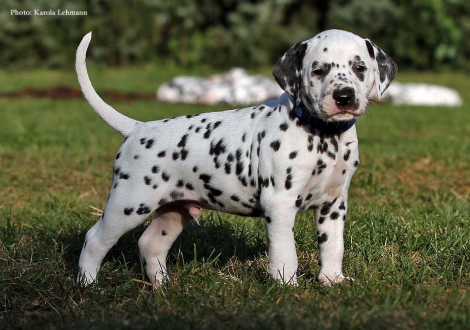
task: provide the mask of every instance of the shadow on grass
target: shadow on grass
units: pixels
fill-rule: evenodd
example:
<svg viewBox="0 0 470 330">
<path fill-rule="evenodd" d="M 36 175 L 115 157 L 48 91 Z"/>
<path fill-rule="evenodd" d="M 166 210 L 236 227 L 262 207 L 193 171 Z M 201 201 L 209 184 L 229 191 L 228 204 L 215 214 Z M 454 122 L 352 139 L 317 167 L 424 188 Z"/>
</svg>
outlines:
<svg viewBox="0 0 470 330">
<path fill-rule="evenodd" d="M 248 218 L 237 220 L 235 224 L 228 220 L 223 220 L 220 213 L 210 213 L 200 219 L 199 225 L 193 221 L 183 232 L 174 243 L 168 255 L 167 264 L 170 270 L 182 264 L 195 263 L 195 267 L 201 263 L 210 262 L 215 269 L 221 269 L 225 267 L 234 259 L 243 262 L 260 258 L 267 252 L 267 244 L 264 230 L 253 229 L 253 224 L 259 227 L 255 222 L 263 221 L 260 219 Z M 109 251 L 103 261 L 102 267 L 105 263 L 111 263 L 110 267 L 115 270 L 123 266 L 134 273 L 144 275 L 138 245 L 138 241 L 147 226 L 140 226 L 135 229 L 123 235 L 116 245 Z M 67 267 L 77 274 L 79 257 L 85 237 L 88 228 L 77 228 L 57 238 L 58 242 L 62 243 L 65 248 L 63 254 Z M 69 234 L 73 231 L 77 234 Z"/>
</svg>

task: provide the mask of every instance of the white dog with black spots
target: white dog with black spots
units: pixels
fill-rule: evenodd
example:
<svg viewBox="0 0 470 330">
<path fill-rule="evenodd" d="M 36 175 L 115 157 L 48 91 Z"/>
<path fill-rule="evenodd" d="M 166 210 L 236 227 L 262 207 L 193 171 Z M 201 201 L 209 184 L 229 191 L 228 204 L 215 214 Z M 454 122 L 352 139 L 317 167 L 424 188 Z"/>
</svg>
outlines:
<svg viewBox="0 0 470 330">
<path fill-rule="evenodd" d="M 155 212 L 154 218 L 139 240 L 139 246 L 148 277 L 156 286 L 168 279 L 166 260 L 169 249 L 184 227 L 200 214 L 201 208 L 215 210 L 239 215 L 265 218 L 269 245 L 269 272 L 273 278 L 283 283 L 296 284 L 298 262 L 294 238 L 294 222 L 298 212 L 313 210 L 316 223 L 320 269 L 318 280 L 329 286 L 347 279 L 342 272 L 343 246 L 343 231 L 347 213 L 348 189 L 352 177 L 359 163 L 358 142 L 354 123 L 366 110 L 370 98 L 380 97 L 395 76 L 397 67 L 390 57 L 369 40 L 342 30 L 329 30 L 293 46 L 274 66 L 273 75 L 285 93 L 279 98 L 254 107 L 211 113 L 184 116 L 149 122 L 141 122 L 123 115 L 104 102 L 95 91 L 88 76 L 85 63 L 86 53 L 92 33 L 86 35 L 77 49 L 76 68 L 82 91 L 92 107 L 109 125 L 124 137 L 124 141 L 115 158 L 113 182 L 107 203 L 100 219 L 87 233 L 79 262 L 78 282 L 88 284 L 95 281 L 104 256 L 124 233 L 142 224 L 151 213 Z"/>
</svg>

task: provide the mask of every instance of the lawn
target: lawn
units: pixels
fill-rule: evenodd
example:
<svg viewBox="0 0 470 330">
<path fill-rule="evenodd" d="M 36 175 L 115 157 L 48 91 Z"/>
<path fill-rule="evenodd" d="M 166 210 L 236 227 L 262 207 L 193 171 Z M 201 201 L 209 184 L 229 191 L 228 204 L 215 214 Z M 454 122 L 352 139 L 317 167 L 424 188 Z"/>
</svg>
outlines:
<svg viewBox="0 0 470 330">
<path fill-rule="evenodd" d="M 79 328 L 96 329 L 153 328 L 176 329 L 202 328 L 337 329 L 453 329 L 470 327 L 470 204 L 470 83 L 464 74 L 404 74 L 398 75 L 398 81 L 421 81 L 455 87 L 464 98 L 464 106 L 460 108 L 395 106 L 387 104 L 373 105 L 357 124 L 362 162 L 350 187 L 349 212 L 345 233 L 344 273 L 355 278 L 356 282 L 327 288 L 316 282 L 318 250 L 312 213 L 298 214 L 295 230 L 299 260 L 299 287 L 278 286 L 267 275 L 267 244 L 263 220 L 204 211 L 199 224 L 190 225 L 172 247 L 169 260 L 171 282 L 159 289 L 152 288 L 145 277 L 137 246 L 144 225 L 125 235 L 106 257 L 97 286 L 82 288 L 75 284 L 79 255 L 86 231 L 94 224 L 107 198 L 113 158 L 123 140 L 95 114 L 84 99 L 65 100 L 0 98 L 0 297 L 0 328 Z M 173 68 L 143 67 L 122 69 L 94 68 L 90 74 L 97 90 L 143 91 L 154 92 L 158 84 L 183 71 Z M 78 86 L 73 72 L 40 71 L 15 73 L 2 71 L 0 75 L 0 92 L 11 92 L 25 87 Z M 120 111 L 138 120 L 150 120 L 186 114 L 221 110 L 225 107 L 171 105 L 148 101 L 111 102 Z"/>
</svg>

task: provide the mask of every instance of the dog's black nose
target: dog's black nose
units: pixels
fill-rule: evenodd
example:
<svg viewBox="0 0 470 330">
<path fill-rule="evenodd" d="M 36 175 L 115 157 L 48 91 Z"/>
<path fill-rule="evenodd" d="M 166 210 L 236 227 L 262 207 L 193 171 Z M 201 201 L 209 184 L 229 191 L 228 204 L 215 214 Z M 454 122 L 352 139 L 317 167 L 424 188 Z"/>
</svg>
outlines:
<svg viewBox="0 0 470 330">
<path fill-rule="evenodd" d="M 349 87 L 344 87 L 346 88 L 338 89 L 334 90 L 333 94 L 333 98 L 336 102 L 337 105 L 344 106 L 352 105 L 355 99 L 355 93 L 353 88 Z"/>
</svg>

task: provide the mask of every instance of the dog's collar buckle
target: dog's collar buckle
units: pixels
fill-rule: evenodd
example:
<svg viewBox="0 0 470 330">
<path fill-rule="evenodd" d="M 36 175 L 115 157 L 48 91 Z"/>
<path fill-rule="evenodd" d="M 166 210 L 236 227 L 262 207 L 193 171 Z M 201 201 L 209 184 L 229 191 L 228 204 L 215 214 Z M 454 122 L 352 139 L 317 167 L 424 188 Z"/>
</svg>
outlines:
<svg viewBox="0 0 470 330">
<path fill-rule="evenodd" d="M 302 102 L 293 108 L 293 112 L 298 119 L 302 122 L 309 126 L 312 131 L 315 129 L 326 135 L 339 135 L 345 132 L 350 129 L 354 125 L 356 121 L 355 119 L 345 122 L 328 122 L 321 119 L 308 113 L 308 112 Z"/>
</svg>

